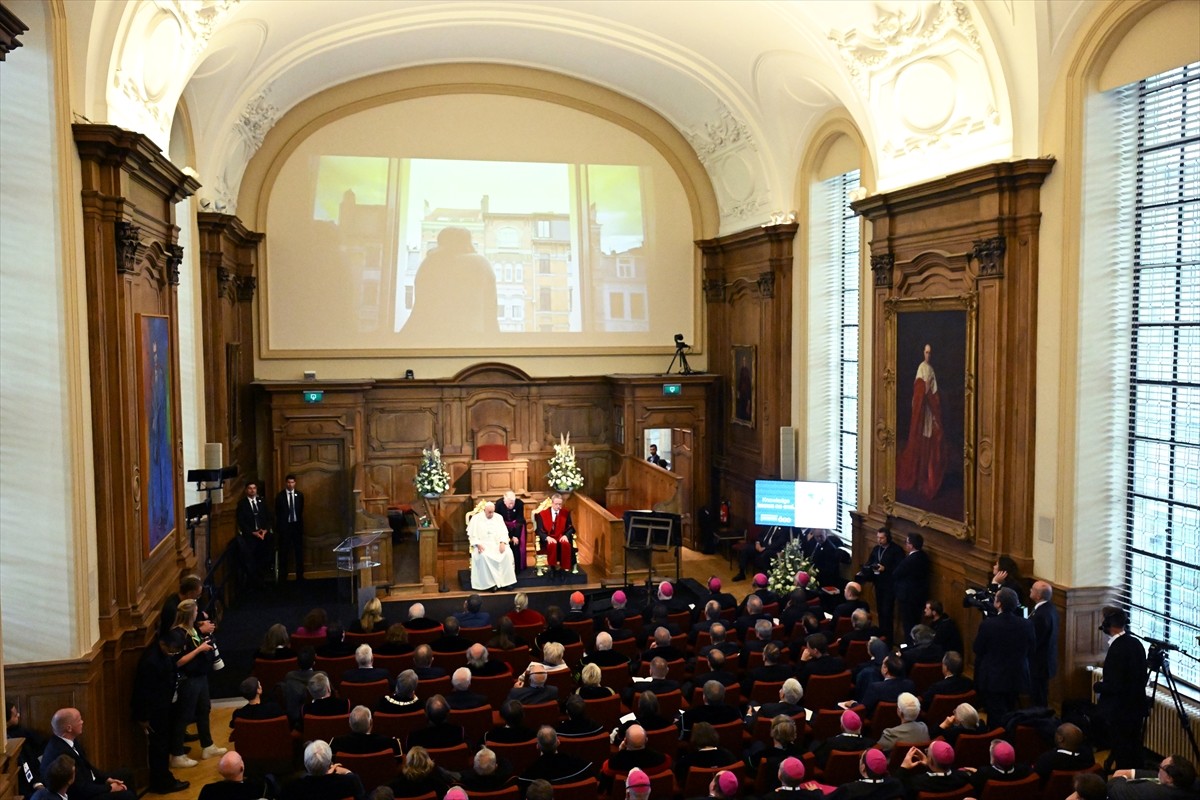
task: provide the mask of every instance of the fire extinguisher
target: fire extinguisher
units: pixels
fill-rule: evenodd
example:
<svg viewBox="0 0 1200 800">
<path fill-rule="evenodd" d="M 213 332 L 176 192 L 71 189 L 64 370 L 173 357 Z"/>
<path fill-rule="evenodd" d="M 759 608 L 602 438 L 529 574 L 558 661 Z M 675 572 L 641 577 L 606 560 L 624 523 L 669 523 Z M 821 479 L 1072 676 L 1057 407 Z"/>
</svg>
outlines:
<svg viewBox="0 0 1200 800">
<path fill-rule="evenodd" d="M 721 525 L 727 525 L 730 520 L 730 504 L 727 499 L 723 499 L 720 503 L 719 508 L 719 520 Z"/>
</svg>

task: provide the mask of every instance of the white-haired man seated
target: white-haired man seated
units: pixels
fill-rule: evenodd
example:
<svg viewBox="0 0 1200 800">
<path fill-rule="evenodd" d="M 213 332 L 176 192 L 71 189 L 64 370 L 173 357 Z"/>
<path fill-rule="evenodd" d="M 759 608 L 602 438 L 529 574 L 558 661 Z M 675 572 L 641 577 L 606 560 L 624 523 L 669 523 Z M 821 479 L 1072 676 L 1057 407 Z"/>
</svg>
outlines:
<svg viewBox="0 0 1200 800">
<path fill-rule="evenodd" d="M 486 502 L 482 512 L 473 515 L 468 524 L 467 530 L 471 551 L 471 584 L 473 589 L 497 591 L 500 587 L 514 585 L 516 581 L 514 561 L 510 549 L 508 530 L 502 517 L 496 513 L 494 502 Z"/>
</svg>

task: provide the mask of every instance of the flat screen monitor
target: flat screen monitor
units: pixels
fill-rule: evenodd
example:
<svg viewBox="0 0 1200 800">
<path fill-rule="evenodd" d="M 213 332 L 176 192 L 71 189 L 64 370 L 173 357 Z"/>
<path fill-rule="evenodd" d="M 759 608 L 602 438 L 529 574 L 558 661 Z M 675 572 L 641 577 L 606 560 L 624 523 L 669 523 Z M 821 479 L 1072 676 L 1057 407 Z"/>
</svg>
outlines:
<svg viewBox="0 0 1200 800">
<path fill-rule="evenodd" d="M 837 525 L 838 505 L 838 485 L 831 482 L 764 480 L 759 478 L 755 484 L 754 522 L 758 525 L 803 528 L 835 529 Z"/>
</svg>

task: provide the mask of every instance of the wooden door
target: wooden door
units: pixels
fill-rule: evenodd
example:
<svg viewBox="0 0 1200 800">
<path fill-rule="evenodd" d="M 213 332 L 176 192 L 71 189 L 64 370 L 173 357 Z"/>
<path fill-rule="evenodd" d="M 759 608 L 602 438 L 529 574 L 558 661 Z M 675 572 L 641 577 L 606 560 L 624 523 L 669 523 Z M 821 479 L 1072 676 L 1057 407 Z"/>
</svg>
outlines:
<svg viewBox="0 0 1200 800">
<path fill-rule="evenodd" d="M 672 428 L 671 471 L 681 477 L 681 517 L 683 545 L 693 549 L 699 549 L 696 539 L 697 534 L 694 524 L 693 488 L 695 479 L 694 470 L 695 466 L 693 457 L 694 443 L 694 431 L 689 428 Z"/>
</svg>

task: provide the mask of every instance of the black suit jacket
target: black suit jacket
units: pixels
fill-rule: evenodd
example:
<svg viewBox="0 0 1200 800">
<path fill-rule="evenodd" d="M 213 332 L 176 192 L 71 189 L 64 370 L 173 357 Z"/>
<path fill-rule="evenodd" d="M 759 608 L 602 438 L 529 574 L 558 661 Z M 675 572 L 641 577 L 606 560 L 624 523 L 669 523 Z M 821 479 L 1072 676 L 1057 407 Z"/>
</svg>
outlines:
<svg viewBox="0 0 1200 800">
<path fill-rule="evenodd" d="M 75 780 L 68 791 L 69 800 L 89 800 L 111 792 L 107 782 L 109 776 L 89 761 L 81 744 L 76 740 L 74 749 L 60 736 L 51 736 L 43 752 L 42 763 L 48 765 L 61 755 L 65 754 L 71 757 L 76 766 Z"/>
<path fill-rule="evenodd" d="M 1010 612 L 986 618 L 981 622 L 974 645 L 974 652 L 976 656 L 976 684 L 982 692 L 1020 692 L 1029 686 L 1028 657 L 1034 646 L 1034 629 L 1030 621 Z M 1145 682 L 1143 676 L 1139 691 Z"/>
<path fill-rule="evenodd" d="M 1100 694 L 1098 705 L 1110 722 L 1123 725 L 1140 725 L 1146 710 L 1147 659 L 1141 640 L 1126 632 L 1113 640 L 1105 657 L 1103 679 L 1096 687 Z"/>
<path fill-rule="evenodd" d="M 876 546 L 873 550 L 865 565 L 867 569 L 859 575 L 864 579 L 873 581 L 880 588 L 886 591 L 893 586 L 895 568 L 904 557 L 904 551 L 893 542 L 883 546 Z M 880 563 L 884 568 L 882 572 L 876 573 L 873 568 Z"/>
<path fill-rule="evenodd" d="M 922 550 L 916 550 L 904 557 L 896 566 L 893 575 L 896 598 L 899 604 L 923 602 L 929 598 L 929 581 L 930 563 L 928 555 Z"/>
<path fill-rule="evenodd" d="M 271 525 L 270 512 L 265 498 L 257 497 L 257 510 L 252 509 L 250 499 L 244 495 L 237 503 L 235 514 L 238 532 L 244 535 L 263 529 L 269 529 Z"/>
<path fill-rule="evenodd" d="M 1049 679 L 1057 674 L 1057 645 L 1059 620 L 1057 610 L 1051 601 L 1043 603 L 1034 610 L 1031 619 L 1034 628 L 1035 642 L 1030 657 L 1031 674 L 1040 679 Z"/>
<path fill-rule="evenodd" d="M 275 520 L 279 526 L 290 526 L 287 493 L 286 488 L 277 494 L 275 500 Z M 295 514 L 296 518 L 295 529 L 302 530 L 303 523 L 304 495 L 298 489 L 295 493 Z"/>
</svg>

